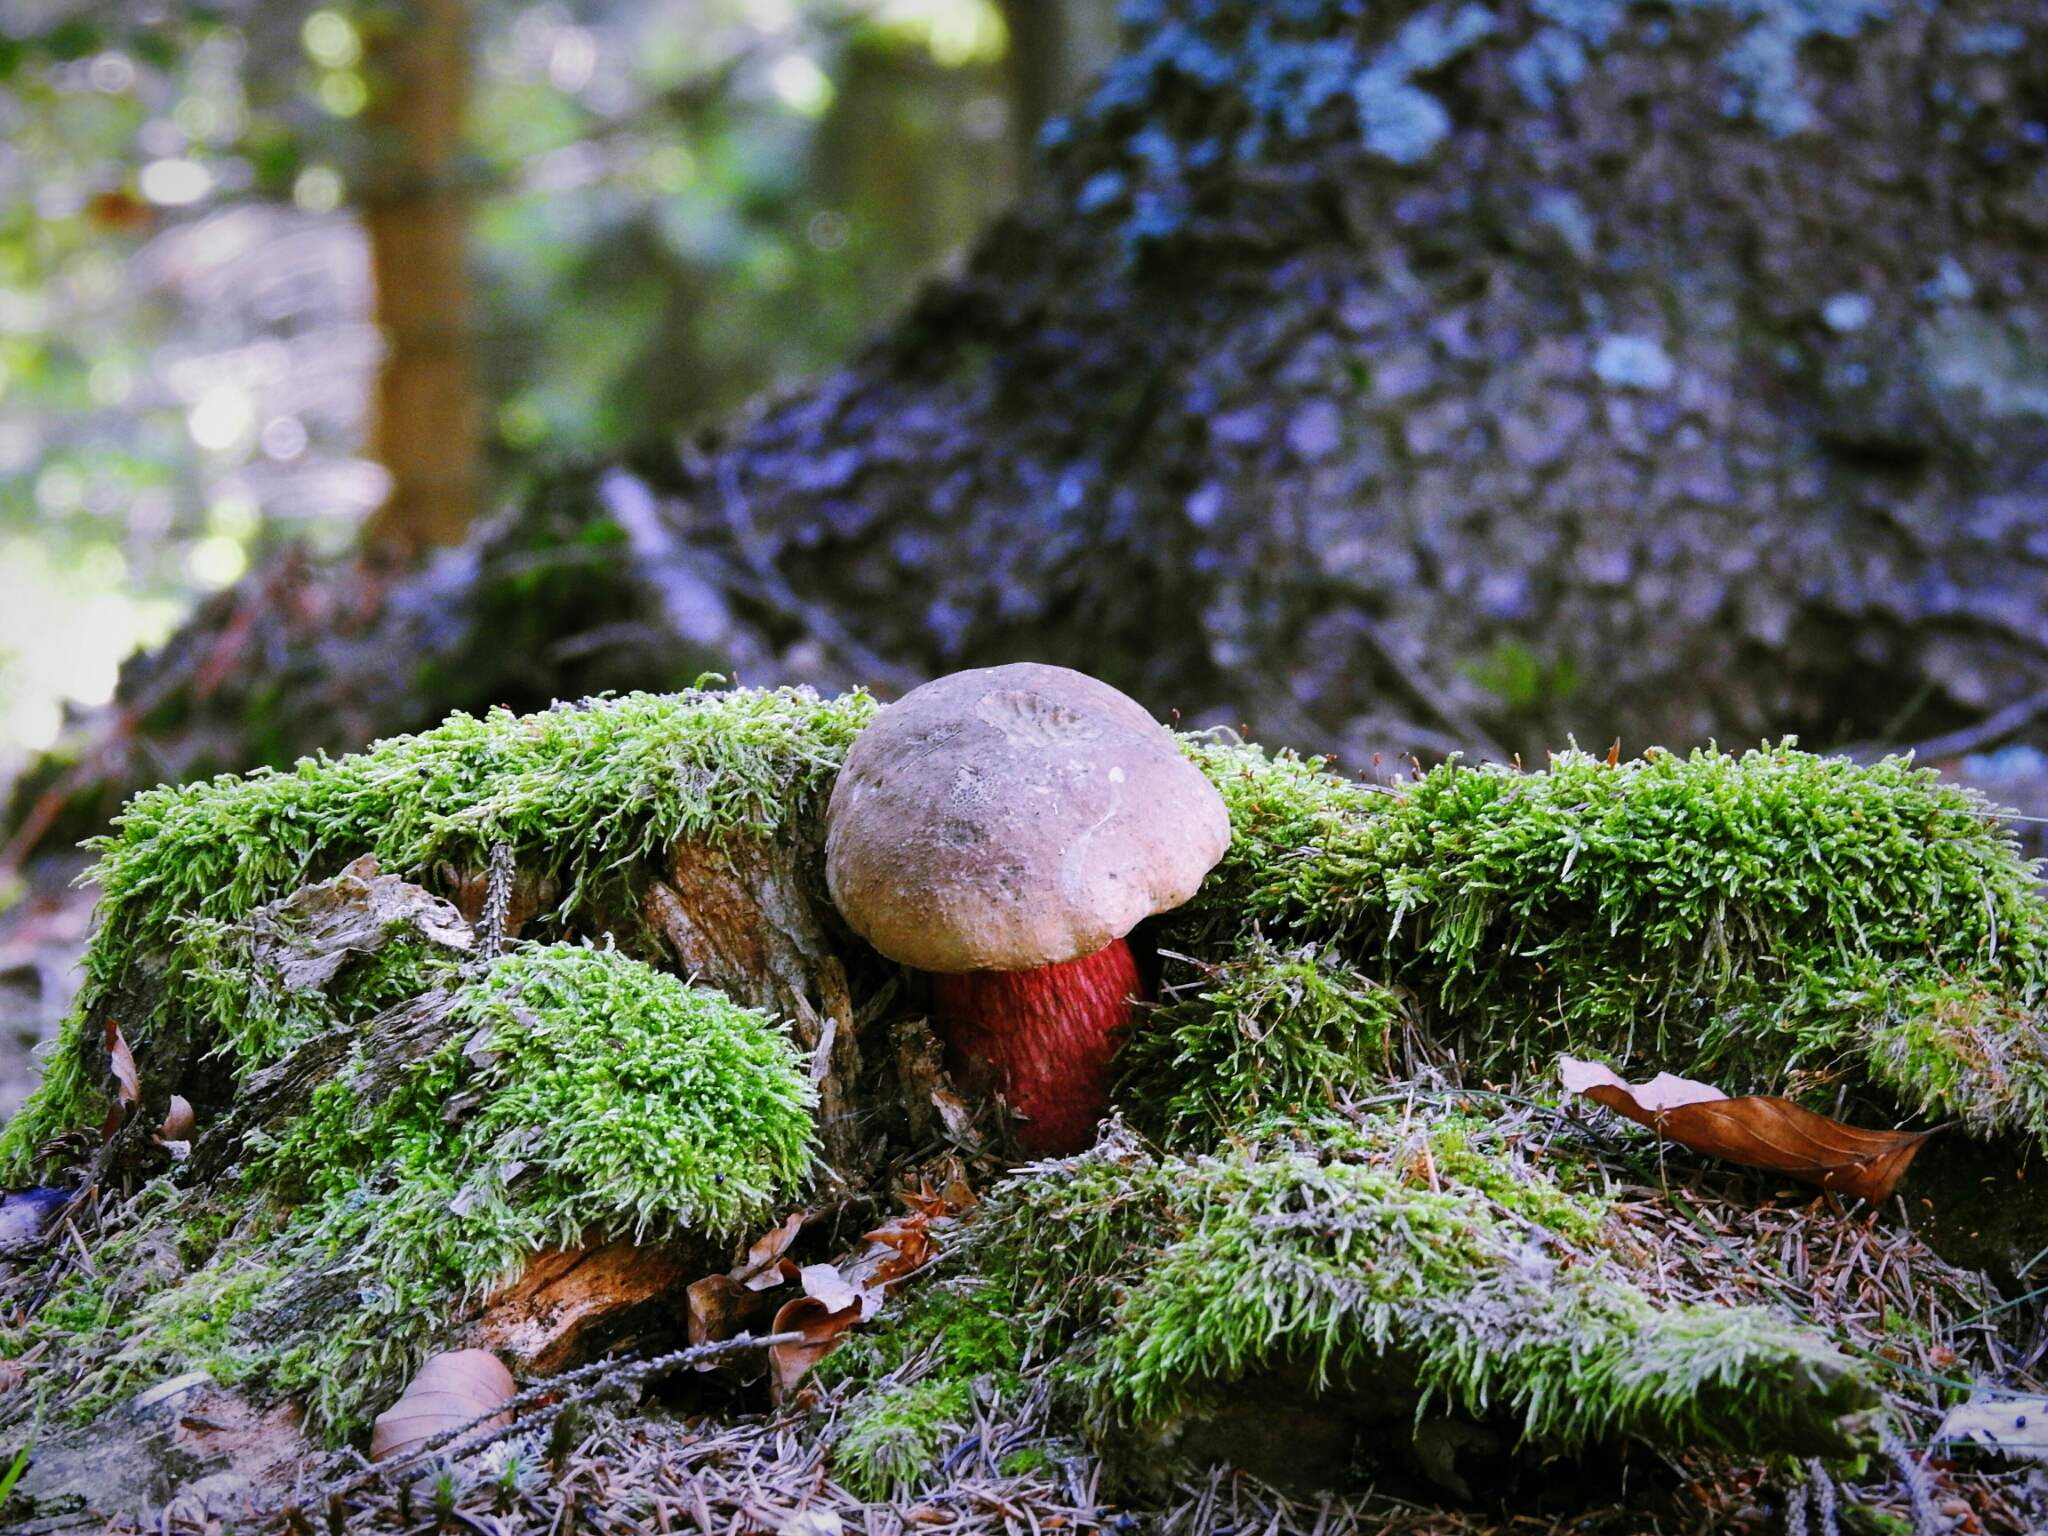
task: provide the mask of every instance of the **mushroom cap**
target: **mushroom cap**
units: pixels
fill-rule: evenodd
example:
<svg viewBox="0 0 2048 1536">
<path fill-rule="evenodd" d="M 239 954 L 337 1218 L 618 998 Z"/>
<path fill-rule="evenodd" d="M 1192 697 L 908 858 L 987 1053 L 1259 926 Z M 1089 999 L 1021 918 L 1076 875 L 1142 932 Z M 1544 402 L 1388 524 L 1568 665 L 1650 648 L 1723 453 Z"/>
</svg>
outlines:
<svg viewBox="0 0 2048 1536">
<path fill-rule="evenodd" d="M 1230 844 L 1229 818 L 1217 788 L 1182 755 L 1171 733 L 1133 700 L 1106 684 L 1064 667 L 1022 663 L 955 673 L 919 687 L 879 713 L 856 740 L 835 785 L 827 813 L 826 872 L 831 895 L 848 924 L 890 959 L 935 973 L 1030 969 L 1092 955 L 1148 915 L 1184 904 Z"/>
</svg>

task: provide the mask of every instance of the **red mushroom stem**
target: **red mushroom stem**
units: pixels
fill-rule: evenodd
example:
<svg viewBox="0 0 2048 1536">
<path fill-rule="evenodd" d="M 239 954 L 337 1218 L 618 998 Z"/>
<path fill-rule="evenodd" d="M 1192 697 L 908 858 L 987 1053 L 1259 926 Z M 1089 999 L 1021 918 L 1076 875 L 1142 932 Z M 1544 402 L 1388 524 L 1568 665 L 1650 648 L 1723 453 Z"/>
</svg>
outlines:
<svg viewBox="0 0 2048 1536">
<path fill-rule="evenodd" d="M 987 1079 L 1026 1120 L 1020 1133 L 1025 1146 L 1038 1154 L 1065 1155 L 1093 1144 L 1096 1126 L 1106 1108 L 1119 1032 L 1130 1021 L 1143 984 L 1128 944 L 1122 938 L 1082 959 L 1026 970 L 935 975 L 934 1003 L 950 1069 L 959 1080 Z"/>
</svg>

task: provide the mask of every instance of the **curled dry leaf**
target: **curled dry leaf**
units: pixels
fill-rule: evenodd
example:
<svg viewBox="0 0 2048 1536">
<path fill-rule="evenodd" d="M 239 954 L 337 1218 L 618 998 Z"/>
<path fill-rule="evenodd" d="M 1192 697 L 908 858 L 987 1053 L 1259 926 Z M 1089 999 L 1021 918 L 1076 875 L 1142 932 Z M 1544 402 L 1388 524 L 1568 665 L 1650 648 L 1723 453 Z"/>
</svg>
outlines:
<svg viewBox="0 0 2048 1536">
<path fill-rule="evenodd" d="M 170 1100 L 165 1118 L 157 1132 L 158 1139 L 165 1142 L 189 1142 L 196 1125 L 196 1118 L 191 1105 L 183 1096 L 173 1094 Z"/>
<path fill-rule="evenodd" d="M 111 1069 L 117 1083 L 118 1098 L 123 1104 L 134 1105 L 140 1101 L 140 1085 L 137 1064 L 117 1022 L 110 1017 L 106 1022 L 105 1045 L 110 1058 Z"/>
<path fill-rule="evenodd" d="M 892 1287 L 937 1258 L 940 1250 L 929 1231 L 930 1218 L 919 1214 L 892 1221 L 880 1229 L 865 1234 L 864 1241 L 890 1251 L 877 1256 L 869 1278 L 872 1284 Z"/>
<path fill-rule="evenodd" d="M 833 1264 L 817 1264 L 803 1267 L 801 1271 L 801 1281 L 805 1294 L 824 1303 L 828 1310 L 835 1313 L 849 1306 L 859 1306 L 862 1301 L 862 1291 L 847 1280 Z"/>
<path fill-rule="evenodd" d="M 468 1349 L 432 1355 L 422 1366 L 397 1403 L 378 1416 L 374 1425 L 371 1449 L 372 1461 L 402 1456 L 426 1440 L 484 1415 L 516 1395 L 516 1384 L 504 1365 L 488 1350 Z M 495 1425 L 510 1421 L 502 1414 L 489 1422 Z"/>
<path fill-rule="evenodd" d="M 771 1230 L 750 1247 L 743 1262 L 731 1272 L 731 1278 L 754 1290 L 766 1290 L 785 1282 L 779 1268 L 779 1262 L 800 1231 L 804 1220 L 802 1212 L 793 1212 L 782 1226 Z"/>
<path fill-rule="evenodd" d="M 1729 1097 L 1712 1086 L 1662 1073 L 1646 1085 L 1632 1086 L 1602 1065 L 1562 1057 L 1559 1074 L 1566 1090 L 1588 1097 L 1690 1149 L 1747 1166 L 1780 1172 L 1830 1191 L 1878 1203 L 1888 1199 L 1922 1144 L 1939 1129 L 1911 1133 L 1864 1130 L 1852 1127 L 1776 1096 Z"/>
<path fill-rule="evenodd" d="M 860 1299 L 835 1312 L 817 1297 L 808 1295 L 788 1302 L 776 1314 L 771 1331 L 778 1333 L 801 1333 L 803 1341 L 770 1345 L 770 1385 L 772 1401 L 779 1406 L 815 1364 L 836 1348 L 844 1334 L 863 1317 Z"/>
<path fill-rule="evenodd" d="M 126 1122 L 129 1115 L 140 1100 L 140 1080 L 136 1062 L 117 1021 L 110 1017 L 106 1020 L 104 1042 L 110 1063 L 110 1069 L 116 1083 L 116 1102 L 111 1108 L 102 1129 L 102 1140 L 109 1140 Z"/>
<path fill-rule="evenodd" d="M 769 1289 L 744 1283 L 728 1274 L 706 1276 L 687 1287 L 688 1335 L 691 1346 L 727 1340 L 765 1320 L 784 1298 L 769 1293 Z M 793 1262 L 783 1259 L 764 1274 L 771 1276 L 777 1287 L 797 1278 L 799 1273 Z M 695 1368 L 701 1373 L 716 1370 L 723 1363 L 715 1359 L 698 1362 Z"/>
</svg>

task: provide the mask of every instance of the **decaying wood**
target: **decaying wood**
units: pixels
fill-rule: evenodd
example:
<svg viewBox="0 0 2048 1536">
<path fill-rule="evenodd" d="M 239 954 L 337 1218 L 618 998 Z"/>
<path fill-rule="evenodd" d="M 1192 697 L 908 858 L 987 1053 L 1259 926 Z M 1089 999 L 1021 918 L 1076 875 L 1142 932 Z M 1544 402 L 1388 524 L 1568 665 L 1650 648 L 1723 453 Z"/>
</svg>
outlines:
<svg viewBox="0 0 2048 1536">
<path fill-rule="evenodd" d="M 398 876 L 381 874 L 375 855 L 363 855 L 333 879 L 310 885 L 253 912 L 247 920 L 252 960 L 274 972 L 277 984 L 289 990 L 325 987 L 351 959 L 377 952 L 408 927 L 435 943 L 466 952 L 475 946 L 471 929 L 453 904 Z"/>
<path fill-rule="evenodd" d="M 399 1086 L 406 1068 L 438 1050 L 451 1033 L 455 993 L 441 988 L 400 1003 L 376 1016 L 366 1027 L 340 1026 L 308 1039 L 280 1061 L 252 1075 L 239 1091 L 230 1114 L 201 1135 L 191 1151 L 194 1176 L 202 1181 L 214 1179 L 233 1162 L 250 1131 L 278 1132 L 309 1108 L 314 1092 L 353 1059 L 359 1062 L 350 1081 L 363 1107 L 372 1109 Z"/>
<path fill-rule="evenodd" d="M 551 876 L 528 869 L 514 867 L 503 920 L 503 937 L 508 940 L 518 938 L 528 923 L 555 908 L 560 895 L 559 882 Z M 444 861 L 438 871 L 441 883 L 455 906 L 473 929 L 483 927 L 491 877 L 489 867 L 460 867 Z"/>
<path fill-rule="evenodd" d="M 589 1359 L 602 1350 L 628 1350 L 639 1341 L 630 1321 L 638 1314 L 665 1334 L 673 1333 L 684 1290 L 713 1261 L 707 1248 L 691 1250 L 669 1245 L 640 1246 L 623 1238 L 591 1247 L 543 1252 L 531 1257 L 519 1279 L 495 1293 L 466 1336 L 470 1347 L 500 1351 L 525 1375 L 549 1376 Z"/>
<path fill-rule="evenodd" d="M 801 850 L 785 841 L 738 836 L 714 845 L 681 840 L 671 847 L 662 877 L 650 880 L 642 897 L 642 917 L 671 947 L 682 972 L 745 1003 L 791 1019 L 798 1043 L 813 1056 L 812 1076 L 820 1095 L 818 1117 L 825 1162 L 843 1177 L 858 1167 L 861 1158 L 852 1088 L 861 1070 L 855 1016 L 844 966 L 831 949 L 802 877 Z"/>
</svg>

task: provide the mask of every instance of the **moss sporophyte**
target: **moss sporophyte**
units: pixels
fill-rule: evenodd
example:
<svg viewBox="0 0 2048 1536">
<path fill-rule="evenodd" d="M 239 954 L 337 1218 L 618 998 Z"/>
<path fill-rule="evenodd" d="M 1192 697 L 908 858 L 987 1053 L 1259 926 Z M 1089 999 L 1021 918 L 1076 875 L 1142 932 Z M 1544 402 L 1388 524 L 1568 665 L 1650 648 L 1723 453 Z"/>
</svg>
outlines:
<svg viewBox="0 0 2048 1536">
<path fill-rule="evenodd" d="M 1070 1425 L 1104 1438 L 1195 1411 L 1232 1383 L 1276 1374 L 1322 1391 L 1402 1361 L 1416 1413 L 1443 1404 L 1567 1447 L 1625 1431 L 1676 1444 L 1837 1451 L 1873 1379 L 1813 1326 L 1764 1308 L 1664 1302 L 1619 1235 L 1601 1141 L 1583 1128 L 1531 1147 L 1528 1115 L 1555 1115 L 1550 1065 L 1562 1050 L 1752 1089 L 1831 1092 L 2038 1137 L 2048 1132 L 2048 1055 L 2038 1021 L 2048 949 L 2034 873 L 1982 801 L 1899 759 L 1865 767 L 1778 747 L 1619 763 L 1565 753 L 1541 773 L 1446 764 L 1395 793 L 1342 781 L 1311 760 L 1187 736 L 1180 748 L 1224 798 L 1233 840 L 1197 896 L 1150 935 L 1166 967 L 1158 1007 L 1141 1011 L 1120 1058 L 1119 1121 L 1093 1150 L 1000 1181 L 941 1268 L 825 1366 L 825 1384 L 848 1383 L 833 1454 L 865 1492 L 909 1487 L 988 1402 L 1044 1389 Z M 741 690 L 586 702 L 526 718 L 460 719 L 353 757 L 141 795 L 100 847 L 104 914 L 81 1001 L 41 1091 L 0 1139 L 14 1181 L 37 1175 L 46 1143 L 104 1118 L 86 1026 L 118 1000 L 140 1061 L 173 1034 L 213 1053 L 244 1099 L 330 1049 L 330 1068 L 293 1113 L 246 1129 L 235 1166 L 195 1181 L 166 1173 L 138 1191 L 95 1276 L 73 1272 L 0 1349 L 61 1348 L 77 1373 L 28 1394 L 77 1415 L 181 1369 L 304 1396 L 330 1435 L 359 1429 L 473 1303 L 542 1249 L 608 1238 L 746 1237 L 801 1197 L 815 1171 L 814 1071 L 781 1022 L 622 951 L 565 937 L 632 905 L 632 887 L 677 838 L 788 837 L 811 852 L 837 766 L 876 706 L 864 697 Z M 396 877 L 483 866 L 501 844 L 563 894 L 510 953 L 487 961 L 409 928 L 298 992 L 269 984 L 252 934 L 284 900 L 371 854 Z M 415 1016 L 437 1021 L 416 1057 L 377 1057 L 379 1031 Z M 1453 1056 L 1506 1097 L 1402 1076 Z M 909 993 L 892 993 L 862 1024 L 885 1031 L 913 1014 Z"/>
</svg>

